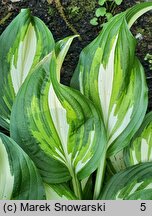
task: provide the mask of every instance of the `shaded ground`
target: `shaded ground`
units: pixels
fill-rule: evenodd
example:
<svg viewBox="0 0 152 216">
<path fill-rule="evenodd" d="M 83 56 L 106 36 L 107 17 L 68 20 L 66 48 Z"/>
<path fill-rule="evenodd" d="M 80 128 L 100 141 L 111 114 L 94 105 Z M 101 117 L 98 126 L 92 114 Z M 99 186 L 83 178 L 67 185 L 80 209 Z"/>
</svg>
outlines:
<svg viewBox="0 0 152 216">
<path fill-rule="evenodd" d="M 62 0 L 61 3 L 64 8 L 64 12 L 68 20 L 81 36 L 82 40 L 75 39 L 72 45 L 66 58 L 62 70 L 61 82 L 69 86 L 70 79 L 77 64 L 79 55 L 82 49 L 94 39 L 98 34 L 101 28 L 92 26 L 89 22 L 92 17 L 94 16 L 95 8 L 97 5 L 95 0 L 90 1 L 84 0 L 85 1 L 79 0 L 76 1 L 72 0 Z M 61 17 L 59 12 L 53 2 L 50 5 L 46 2 L 48 1 L 40 0 L 21 1 L 17 3 L 12 3 L 7 0 L 0 0 L 0 20 L 5 17 L 8 13 L 12 13 L 10 17 L 0 26 L 0 33 L 4 32 L 3 31 L 11 21 L 19 12 L 23 8 L 30 8 L 33 14 L 33 15 L 37 16 L 42 19 L 52 32 L 54 37 L 56 41 L 70 35 L 73 35 L 73 33 L 69 28 Z M 148 111 L 152 110 L 152 71 L 150 71 L 148 62 L 144 60 L 145 55 L 148 53 L 152 54 L 152 17 L 150 12 L 149 12 L 137 21 L 135 25 L 133 26 L 132 31 L 135 36 L 138 35 L 138 39 L 137 54 L 145 69 L 148 84 L 149 88 L 149 106 Z M 124 10 L 133 5 L 137 2 L 144 2 L 142 1 L 128 0 L 124 0 L 124 3 L 116 9 L 116 13 Z"/>
</svg>

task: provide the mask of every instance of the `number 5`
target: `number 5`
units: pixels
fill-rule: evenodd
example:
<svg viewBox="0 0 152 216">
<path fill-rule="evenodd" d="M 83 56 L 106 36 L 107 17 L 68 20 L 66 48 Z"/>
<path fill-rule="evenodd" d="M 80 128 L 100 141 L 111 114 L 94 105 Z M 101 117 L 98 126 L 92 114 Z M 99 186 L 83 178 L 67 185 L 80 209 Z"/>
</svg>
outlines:
<svg viewBox="0 0 152 216">
<path fill-rule="evenodd" d="M 140 209 L 141 211 L 145 211 L 146 209 L 146 203 L 141 203 Z"/>
</svg>

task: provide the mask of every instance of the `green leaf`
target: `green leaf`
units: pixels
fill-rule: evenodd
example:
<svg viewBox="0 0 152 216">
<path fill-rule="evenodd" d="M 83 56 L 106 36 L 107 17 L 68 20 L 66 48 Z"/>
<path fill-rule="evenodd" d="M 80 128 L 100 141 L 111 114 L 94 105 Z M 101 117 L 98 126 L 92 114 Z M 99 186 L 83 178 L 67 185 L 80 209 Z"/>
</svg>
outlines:
<svg viewBox="0 0 152 216">
<path fill-rule="evenodd" d="M 93 199 L 94 185 L 94 175 L 92 175 L 88 178 L 85 179 L 80 183 L 83 184 L 83 188 L 84 186 L 83 191 L 83 195 L 82 199 L 85 200 L 92 200 Z"/>
<path fill-rule="evenodd" d="M 51 33 L 42 21 L 35 17 L 31 16 L 29 9 L 24 9 L 12 22 L 5 30 L 0 37 L 0 77 L 1 75 L 0 84 L 1 88 L 0 95 L 0 125 L 5 128 L 9 129 L 10 116 L 13 102 L 20 87 L 29 73 L 30 73 L 35 65 L 47 54 L 54 48 L 54 40 Z"/>
<path fill-rule="evenodd" d="M 129 168 L 114 175 L 105 187 L 100 196 L 99 199 L 108 200 L 152 200 L 152 162 L 147 162 L 149 163 L 146 163 L 135 165 Z"/>
<path fill-rule="evenodd" d="M 87 170 L 89 166 L 92 170 L 91 172 L 95 170 L 94 166 L 90 163 L 91 157 L 96 164 L 97 160 L 96 156 L 98 157 L 104 149 L 105 137 L 104 128 L 96 110 L 92 103 L 79 92 L 75 90 L 65 86 L 61 85 L 57 82 L 55 77 L 58 60 L 57 62 L 54 57 L 51 66 L 51 77 L 52 83 L 54 90 L 51 94 L 56 94 L 54 100 L 59 100 L 55 102 L 58 107 L 60 102 L 62 107 L 66 110 L 67 120 L 66 120 L 69 126 L 68 131 L 69 135 L 68 142 L 69 153 L 73 155 L 71 158 L 72 164 L 75 168 L 76 175 L 78 173 L 79 178 L 81 179 L 86 177 L 90 174 Z M 102 140 L 103 142 L 102 150 L 99 154 L 96 152 L 97 142 L 99 144 Z M 101 133 L 104 135 L 102 139 L 96 137 Z M 76 140 L 81 140 L 77 147 L 75 147 Z M 61 126 L 56 125 L 56 129 L 57 127 L 58 131 Z M 62 119 L 60 124 L 62 125 L 64 121 Z M 81 114 L 81 110 L 84 110 L 83 115 Z M 65 131 L 66 124 L 65 122 L 64 133 Z M 93 152 L 98 155 L 93 155 Z M 54 117 L 54 124 L 56 121 Z M 65 113 L 62 113 L 62 117 L 63 115 Z M 76 130 L 78 132 L 75 134 Z M 85 166 L 86 166 L 86 170 L 85 171 Z M 52 116 L 53 118 L 53 111 Z M 52 107 L 53 105 L 49 107 Z M 78 112 L 79 109 L 79 114 Z M 102 127 L 102 132 L 101 130 Z M 83 170 L 84 167 L 84 171 Z"/>
<path fill-rule="evenodd" d="M 21 146 L 27 153 L 31 157 L 38 168 L 42 176 L 44 181 L 50 183 L 58 183 L 66 181 L 71 178 L 69 173 L 66 167 L 49 155 L 53 155 L 56 149 L 60 142 L 59 138 L 53 123 L 50 115 L 49 104 L 49 98 L 48 94 L 50 85 L 49 69 L 51 54 L 42 60 L 25 82 L 21 88 L 17 96 L 12 110 L 10 126 L 11 137 L 18 142 Z M 58 158 L 62 157 L 59 153 Z"/>
<path fill-rule="evenodd" d="M 106 8 L 105 7 L 101 7 L 97 9 L 95 15 L 96 13 L 96 17 L 104 16 L 106 13 Z"/>
<path fill-rule="evenodd" d="M 98 4 L 102 6 L 102 4 L 103 6 L 106 1 L 107 0 L 105 0 L 99 0 L 98 3 Z"/>
<path fill-rule="evenodd" d="M 124 148 L 129 142 L 141 124 L 145 114 L 147 107 L 148 100 L 147 95 L 147 88 L 144 71 L 142 66 L 135 55 L 135 47 L 136 43 L 128 28 L 125 18 L 125 13 L 121 13 L 113 18 L 106 24 L 98 37 L 82 51 L 79 62 L 70 85 L 78 89 L 86 96 L 93 101 L 95 105 L 99 108 L 102 117 L 107 131 L 108 140 L 107 147 L 108 148 L 107 157 L 109 157 L 115 154 Z"/>
<path fill-rule="evenodd" d="M 123 0 L 115 0 L 115 2 L 118 6 L 119 5 L 121 4 Z"/>
<path fill-rule="evenodd" d="M 152 2 L 145 2 L 143 3 L 137 4 L 134 6 L 128 9 L 126 13 L 126 18 L 128 25 L 129 28 L 131 28 L 131 27 L 137 19 L 145 13 L 151 10 L 152 10 Z"/>
<path fill-rule="evenodd" d="M 40 200 L 45 199 L 45 193 L 42 181 L 40 176 L 35 166 L 32 161 L 14 141 L 5 135 L 1 133 L 0 134 L 0 200 L 7 200 L 11 199 L 16 200 Z"/>
<path fill-rule="evenodd" d="M 107 159 L 107 165 L 110 172 L 110 173 L 114 175 L 116 173 L 122 170 L 126 169 L 127 166 L 125 162 L 124 153 L 124 149 L 122 149 L 122 150 L 111 156 Z"/>
<path fill-rule="evenodd" d="M 148 162 L 152 161 L 152 112 L 151 112 L 147 114 L 141 126 L 133 138 L 131 144 L 125 149 L 124 154 L 124 155 L 126 159 L 126 164 L 129 166 L 137 164 L 143 162 Z"/>
<path fill-rule="evenodd" d="M 106 13 L 106 17 L 108 21 L 114 16 L 110 13 Z"/>
<path fill-rule="evenodd" d="M 74 194 L 67 183 L 63 183 L 61 184 L 45 184 L 45 186 L 46 196 L 47 200 L 76 200 L 78 199 Z"/>
<path fill-rule="evenodd" d="M 112 173 L 114 173 L 124 169 L 128 166 L 134 165 L 143 162 L 147 162 L 152 161 L 152 112 L 151 112 L 147 114 L 141 126 L 134 136 L 131 142 L 125 149 L 110 157 L 108 161 L 108 165 Z"/>
<path fill-rule="evenodd" d="M 50 183 L 59 183 L 69 181 L 72 177 L 76 188 L 77 180 L 75 179 L 82 179 L 88 176 L 97 168 L 100 158 L 105 146 L 105 133 L 103 125 L 97 111 L 91 101 L 90 101 L 78 91 L 60 84 L 59 82 L 59 74 L 63 58 L 68 49 L 72 40 L 68 38 L 57 44 L 56 51 L 57 58 L 54 52 L 47 56 L 35 69 L 23 85 L 16 98 L 13 108 L 11 118 L 11 135 L 22 147 L 28 153 L 35 163 L 39 170 L 45 182 Z"/>
<path fill-rule="evenodd" d="M 135 55 L 135 48 L 136 42 L 129 30 L 126 20 L 126 13 L 124 12 L 112 18 L 111 18 L 109 22 L 105 24 L 99 36 L 83 50 L 80 56 L 79 62 L 71 81 L 71 86 L 79 90 L 94 103 L 99 110 L 105 126 L 107 134 L 107 149 L 102 156 L 99 168 L 98 168 L 95 186 L 94 199 L 96 199 L 102 186 L 104 175 L 106 157 L 109 158 L 114 156 L 130 143 L 129 142 L 140 126 L 146 112 L 148 101 L 147 93 L 148 89 L 145 80 L 145 76 L 143 68 L 139 61 Z M 117 163 L 117 159 L 111 162 Z M 116 163 L 115 167 L 117 167 Z"/>
<path fill-rule="evenodd" d="M 90 20 L 90 24 L 95 26 L 98 25 L 98 21 L 96 20 L 98 20 L 95 16 L 94 18 Z"/>
</svg>

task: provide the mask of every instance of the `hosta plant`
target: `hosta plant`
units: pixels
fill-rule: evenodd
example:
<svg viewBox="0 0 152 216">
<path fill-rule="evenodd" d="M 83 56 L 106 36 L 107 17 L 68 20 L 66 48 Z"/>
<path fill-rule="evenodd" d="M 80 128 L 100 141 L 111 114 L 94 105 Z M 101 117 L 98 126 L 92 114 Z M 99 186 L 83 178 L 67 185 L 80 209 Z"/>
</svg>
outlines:
<svg viewBox="0 0 152 216">
<path fill-rule="evenodd" d="M 91 174 L 97 167 L 105 145 L 105 134 L 103 125 L 98 113 L 92 103 L 85 97 L 75 90 L 60 84 L 57 78 L 60 71 L 61 63 L 68 46 L 72 39 L 69 38 L 59 42 L 56 46 L 56 56 L 54 51 L 44 59 L 35 69 L 31 75 L 25 82 L 20 91 L 13 106 L 11 121 L 11 135 L 14 140 L 21 145 L 24 150 L 29 154 L 37 166 L 45 182 L 50 183 L 60 183 L 72 180 L 74 189 L 77 196 L 81 197 L 81 190 L 79 180 L 85 178 Z M 22 110 L 22 115 L 18 115 L 16 114 Z"/>
<path fill-rule="evenodd" d="M 82 51 L 79 62 L 70 85 L 78 89 L 86 96 L 91 99 L 99 110 L 105 125 L 107 138 L 107 143 L 105 153 L 101 159 L 101 164 L 98 169 L 96 178 L 95 197 L 97 197 L 101 187 L 104 175 L 103 174 L 105 167 L 105 158 L 109 158 L 109 159 L 113 165 L 118 166 L 119 162 L 115 156 L 127 145 L 129 144 L 132 137 L 142 123 L 147 107 L 147 88 L 143 68 L 141 64 L 135 55 L 135 48 L 136 42 L 129 29 L 140 14 L 151 8 L 152 3 L 147 4 L 140 4 L 127 11 L 116 16 L 107 23 L 98 37 Z M 145 9 L 141 7 L 145 5 Z"/>
<path fill-rule="evenodd" d="M 147 95 L 147 87 L 143 67 L 135 55 L 135 48 L 136 42 L 129 29 L 138 17 L 152 8 L 152 3 L 142 3 L 112 18 L 105 26 L 97 38 L 82 51 L 79 62 L 71 82 L 71 88 L 60 83 L 60 72 L 64 59 L 73 40 L 76 36 L 65 38 L 55 43 L 51 33 L 42 21 L 30 14 L 29 10 L 23 10 L 2 34 L 0 38 L 0 73 L 2 90 L 0 94 L 0 125 L 10 131 L 10 138 L 0 133 L 0 154 L 1 158 L 0 199 L 103 199 L 152 199 L 150 194 L 152 181 L 151 160 L 151 113 L 143 120 L 146 112 L 148 100 Z M 6 182 L 11 182 L 8 188 Z M 135 158 L 136 163 L 131 159 Z"/>
</svg>

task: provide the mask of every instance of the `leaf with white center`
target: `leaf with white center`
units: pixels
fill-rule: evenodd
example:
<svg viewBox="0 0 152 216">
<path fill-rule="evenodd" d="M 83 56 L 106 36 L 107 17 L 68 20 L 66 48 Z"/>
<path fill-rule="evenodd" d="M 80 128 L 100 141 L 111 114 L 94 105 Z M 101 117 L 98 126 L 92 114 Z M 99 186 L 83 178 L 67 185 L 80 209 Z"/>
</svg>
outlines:
<svg viewBox="0 0 152 216">
<path fill-rule="evenodd" d="M 52 75 L 51 73 L 53 88 L 50 89 L 52 95 L 56 102 L 56 107 L 59 107 L 59 112 L 62 117 L 58 118 L 54 111 L 50 109 L 51 111 L 51 115 L 54 119 L 54 121 L 56 128 L 60 128 L 59 133 L 63 144 L 63 148 L 66 155 L 69 155 L 67 159 L 68 159 L 70 166 L 75 168 L 75 173 L 81 178 L 87 177 L 89 173 L 87 175 L 82 169 L 87 170 L 90 165 L 91 172 L 96 169 L 91 165 L 91 160 L 95 161 L 94 166 L 97 162 L 97 157 L 95 160 L 95 155 L 92 153 L 96 154 L 96 144 L 100 142 L 100 138 L 96 135 L 101 132 L 104 135 L 101 139 L 101 145 L 102 151 L 98 154 L 102 153 L 105 142 L 105 136 L 102 122 L 101 122 L 95 109 L 91 102 L 84 97 L 77 91 L 65 86 L 59 84 L 56 79 L 57 62 L 54 57 L 52 61 L 51 67 Z M 100 129 L 100 122 L 102 127 Z M 53 107 L 53 103 L 50 107 Z"/>
<path fill-rule="evenodd" d="M 131 143 L 124 151 L 124 155 L 126 159 L 126 163 L 128 166 L 133 165 L 144 162 L 148 162 L 152 161 L 152 112 L 151 112 L 147 114 L 141 126 L 133 138 Z"/>
<path fill-rule="evenodd" d="M 106 23 L 98 37 L 92 42 L 81 52 L 80 59 L 71 81 L 71 86 L 79 90 L 96 105 L 100 111 L 101 116 L 104 122 L 107 134 L 107 150 L 101 158 L 101 162 L 97 172 L 96 183 L 94 196 L 95 200 L 98 196 L 103 180 L 103 175 L 105 168 L 105 163 L 106 157 L 109 158 L 114 156 L 130 143 L 129 142 L 140 126 L 142 122 L 147 109 L 148 99 L 147 93 L 148 91 L 143 68 L 141 64 L 135 55 L 135 48 L 136 42 L 129 29 L 126 19 L 127 12 L 123 12 L 110 19 L 108 23 Z M 128 22 L 136 14 L 130 11 L 130 17 L 128 18 Z M 144 3 L 143 8 L 146 7 Z M 115 157 L 113 161 L 115 164 Z M 115 167 L 118 167 L 116 163 Z"/>
<path fill-rule="evenodd" d="M 42 177 L 44 181 L 51 183 L 58 183 L 62 182 L 67 181 L 71 178 L 69 173 L 65 166 L 60 163 L 61 162 L 55 161 L 56 157 L 61 160 L 63 155 L 58 154 L 57 149 L 60 144 L 60 140 L 57 133 L 52 120 L 50 113 L 48 101 L 50 84 L 49 71 L 49 66 L 51 55 L 50 53 L 45 59 L 40 62 L 31 75 L 27 78 L 25 82 L 22 86 L 17 96 L 14 104 L 12 110 L 10 125 L 11 136 L 27 153 L 32 159 L 38 168 Z"/>
<path fill-rule="evenodd" d="M 147 162 L 147 163 L 135 165 L 130 167 L 125 170 L 118 173 L 114 175 L 106 185 L 104 189 L 99 197 L 99 199 L 108 200 L 152 200 L 152 164 L 151 162 Z"/>
<path fill-rule="evenodd" d="M 144 117 L 147 106 L 147 86 L 145 81 L 145 77 L 143 69 L 140 63 L 135 56 L 135 41 L 128 28 L 125 18 L 125 12 L 111 19 L 97 38 L 81 52 L 79 63 L 72 79 L 71 85 L 80 89 L 82 93 L 93 101 L 100 110 L 107 132 L 108 139 L 107 148 L 108 148 L 107 157 L 113 155 L 125 147 L 139 127 Z"/>
<path fill-rule="evenodd" d="M 1 133 L 0 134 L 0 200 L 8 200 L 12 199 L 27 200 L 32 200 L 32 199 L 36 200 L 40 200 L 45 199 L 45 193 L 42 181 L 40 176 L 35 166 L 32 161 L 20 147 L 11 139 L 5 135 Z"/>
<path fill-rule="evenodd" d="M 97 111 L 91 101 L 90 101 L 79 92 L 69 87 L 64 86 L 57 82 L 57 78 L 59 78 L 59 72 L 63 59 L 62 54 L 64 57 L 73 38 L 67 38 L 57 44 L 56 57 L 54 52 L 48 55 L 35 69 L 23 85 L 16 98 L 13 108 L 11 118 L 11 135 L 22 147 L 30 156 L 33 160 L 38 168 L 45 182 L 50 183 L 59 183 L 67 181 L 71 179 L 81 179 L 90 175 L 98 166 L 100 158 L 105 146 L 105 133 L 103 125 Z M 73 184 L 77 185 L 77 181 Z"/>
<path fill-rule="evenodd" d="M 19 89 L 23 83 L 27 76 L 32 70 L 35 65 L 47 54 L 54 48 L 55 43 L 51 33 L 42 21 L 35 17 L 31 16 L 29 9 L 24 9 L 12 22 L 5 30 L 0 37 L 0 78 L 1 76 L 0 83 L 1 88 L 0 95 L 0 125 L 5 128 L 9 130 L 10 115 L 12 106 L 15 98 Z"/>
<path fill-rule="evenodd" d="M 74 194 L 68 185 L 69 184 L 63 183 L 61 184 L 55 184 L 51 185 L 45 184 L 46 199 L 49 200 L 76 200 L 78 199 Z"/>
</svg>

